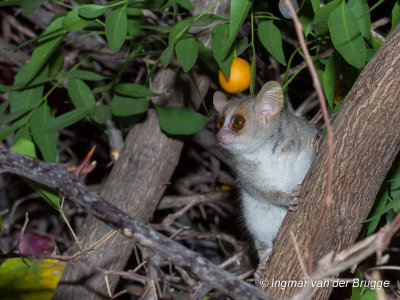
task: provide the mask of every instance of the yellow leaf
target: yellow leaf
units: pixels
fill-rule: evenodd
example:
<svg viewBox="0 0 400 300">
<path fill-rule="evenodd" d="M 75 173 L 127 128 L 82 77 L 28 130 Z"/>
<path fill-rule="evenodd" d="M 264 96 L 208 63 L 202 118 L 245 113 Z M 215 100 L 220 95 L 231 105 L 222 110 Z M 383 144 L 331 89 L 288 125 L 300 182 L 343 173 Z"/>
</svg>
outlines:
<svg viewBox="0 0 400 300">
<path fill-rule="evenodd" d="M 66 264 L 65 262 L 49 259 L 33 261 L 28 259 L 12 258 L 5 261 L 0 268 L 0 294 L 3 300 L 17 300 L 21 299 L 40 300 L 50 300 L 61 276 Z"/>
</svg>

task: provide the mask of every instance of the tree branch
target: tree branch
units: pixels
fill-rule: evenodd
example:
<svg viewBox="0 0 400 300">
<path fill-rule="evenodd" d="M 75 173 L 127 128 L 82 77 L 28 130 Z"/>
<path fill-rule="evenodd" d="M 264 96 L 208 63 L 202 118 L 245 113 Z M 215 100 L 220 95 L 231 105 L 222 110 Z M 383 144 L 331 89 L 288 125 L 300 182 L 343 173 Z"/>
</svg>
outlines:
<svg viewBox="0 0 400 300">
<path fill-rule="evenodd" d="M 67 168 L 54 164 L 47 163 L 10 151 L 4 147 L 0 147 L 0 167 L 3 171 L 7 171 L 45 185 L 56 190 L 68 198 L 81 207 L 90 214 L 101 220 L 113 228 L 118 230 L 125 236 L 132 239 L 135 242 L 157 253 L 176 265 L 194 274 L 211 286 L 239 299 L 273 299 L 254 287 L 231 274 L 221 270 L 208 260 L 198 255 L 194 252 L 171 240 L 141 223 L 129 217 L 123 212 L 110 204 L 81 184 L 77 178 L 68 172 Z"/>
<path fill-rule="evenodd" d="M 313 252 L 327 218 L 328 211 L 332 203 L 332 175 L 333 145 L 332 129 L 330 123 L 326 102 L 321 84 L 318 77 L 316 69 L 313 63 L 303 35 L 302 26 L 298 18 L 295 10 L 292 4 L 289 0 L 285 0 L 284 4 L 288 7 L 295 26 L 297 36 L 306 59 L 311 76 L 313 80 L 315 90 L 316 90 L 323 117 L 324 123 L 327 131 L 326 138 L 328 146 L 327 155 L 327 174 L 326 179 L 325 200 L 319 223 L 315 232 L 308 250 L 306 262 L 307 272 L 311 274 L 312 265 Z"/>
<path fill-rule="evenodd" d="M 336 254 L 332 262 L 331 263 L 333 252 L 326 255 L 321 259 L 320 259 L 318 268 L 310 275 L 309 280 L 314 282 L 320 280 L 333 276 L 348 269 L 357 264 L 376 252 L 377 254 L 377 263 L 378 265 L 382 263 L 382 252 L 388 245 L 393 236 L 400 228 L 400 214 L 398 214 L 391 224 L 384 227 L 378 232 L 346 249 Z M 298 292 L 292 297 L 289 299 L 294 300 L 309 299 L 314 292 L 315 288 L 310 284 Z"/>
</svg>

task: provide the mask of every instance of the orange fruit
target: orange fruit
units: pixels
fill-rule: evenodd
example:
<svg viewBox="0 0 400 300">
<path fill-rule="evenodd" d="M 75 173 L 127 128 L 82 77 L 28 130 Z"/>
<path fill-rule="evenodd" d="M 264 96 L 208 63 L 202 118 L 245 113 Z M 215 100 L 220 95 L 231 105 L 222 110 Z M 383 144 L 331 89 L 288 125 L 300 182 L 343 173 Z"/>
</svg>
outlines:
<svg viewBox="0 0 400 300">
<path fill-rule="evenodd" d="M 222 87 L 226 92 L 234 94 L 241 92 L 249 88 L 251 80 L 251 71 L 250 64 L 245 60 L 241 58 L 235 57 L 232 62 L 230 76 L 229 78 L 226 78 L 224 74 L 220 68 L 219 73 L 219 81 Z"/>
</svg>

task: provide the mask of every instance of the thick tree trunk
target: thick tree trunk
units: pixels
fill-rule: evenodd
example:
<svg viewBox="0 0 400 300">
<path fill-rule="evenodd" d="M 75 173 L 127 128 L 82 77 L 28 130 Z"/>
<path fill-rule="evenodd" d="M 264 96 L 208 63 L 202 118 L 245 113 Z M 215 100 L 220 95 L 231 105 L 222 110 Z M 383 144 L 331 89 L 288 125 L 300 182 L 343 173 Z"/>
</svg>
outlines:
<svg viewBox="0 0 400 300">
<path fill-rule="evenodd" d="M 317 260 L 329 252 L 342 250 L 353 244 L 362 226 L 361 222 L 366 218 L 373 204 L 380 187 L 399 150 L 400 142 L 400 26 L 398 26 L 389 39 L 385 41 L 374 57 L 367 65 L 349 93 L 333 124 L 333 202 L 328 214 L 326 223 L 323 227 L 313 255 L 313 266 L 315 267 Z M 313 234 L 316 230 L 323 206 L 325 196 L 327 161 L 327 145 L 325 140 L 303 183 L 302 197 L 305 201 L 298 213 L 288 213 L 280 230 L 272 253 L 269 259 L 264 277 L 268 279 L 270 284 L 274 280 L 297 280 L 305 277 L 301 270 L 289 232 L 293 230 L 300 248 L 302 259 L 306 262 L 305 249 L 309 248 Z M 283 288 L 268 286 L 264 291 L 273 297 L 280 298 L 293 294 L 297 288 Z M 317 295 L 317 299 L 326 299 L 331 292 L 331 288 L 321 290 Z"/>
<path fill-rule="evenodd" d="M 139 221 L 147 223 L 151 218 L 161 198 L 178 162 L 183 144 L 180 140 L 169 137 L 160 130 L 155 110 L 150 110 L 144 123 L 138 124 L 132 129 L 126 139 L 124 148 L 109 177 L 100 195 Z M 64 271 L 59 284 L 52 299 L 108 299 L 104 276 L 86 265 L 81 264 L 77 265 L 68 265 Z M 120 234 L 115 234 L 90 256 L 89 260 L 95 264 L 111 270 L 122 270 L 126 264 L 134 245 Z M 178 75 L 170 69 L 162 69 L 154 79 L 154 92 L 161 94 L 154 102 L 160 105 L 169 105 L 179 106 L 184 102 L 182 89 L 191 85 L 187 77 Z M 83 240 L 82 246 L 85 250 L 110 232 L 110 228 L 93 216 L 88 216 L 79 233 L 78 239 Z M 202 76 L 196 76 L 202 96 L 206 94 L 210 84 L 210 77 Z M 225 14 L 229 6 L 229 1 L 224 1 L 212 9 L 211 13 Z M 208 1 L 202 1 L 195 4 L 195 14 L 199 14 L 213 4 Z M 200 105 L 200 101 L 193 87 L 190 92 L 186 91 L 191 97 L 195 107 Z M 118 281 L 118 276 L 109 277 L 110 290 L 114 290 Z M 209 44 L 209 35 L 202 40 Z"/>
<path fill-rule="evenodd" d="M 176 166 L 182 147 L 182 142 L 170 138 L 161 132 L 158 123 L 156 112 L 152 109 L 148 114 L 145 122 L 136 125 L 129 133 L 126 139 L 124 147 L 100 195 L 125 212 L 143 222 L 148 222 Z M 71 264 L 66 267 L 54 295 L 53 299 L 100 299 L 107 297 L 106 287 L 103 275 L 84 264 Z M 89 260 L 93 263 L 112 270 L 122 270 L 126 264 L 132 250 L 133 245 L 130 241 L 119 234 L 114 234 L 110 239 L 90 256 Z M 79 232 L 78 239 L 82 240 L 82 249 L 88 249 L 111 231 L 110 227 L 92 216 L 88 216 Z M 170 70 L 157 76 L 157 82 L 163 82 L 162 88 L 154 91 L 164 94 L 168 83 L 173 82 L 176 74 Z M 111 291 L 116 285 L 119 277 L 109 277 Z M 175 105 L 182 104 L 182 94 L 174 95 Z"/>
</svg>

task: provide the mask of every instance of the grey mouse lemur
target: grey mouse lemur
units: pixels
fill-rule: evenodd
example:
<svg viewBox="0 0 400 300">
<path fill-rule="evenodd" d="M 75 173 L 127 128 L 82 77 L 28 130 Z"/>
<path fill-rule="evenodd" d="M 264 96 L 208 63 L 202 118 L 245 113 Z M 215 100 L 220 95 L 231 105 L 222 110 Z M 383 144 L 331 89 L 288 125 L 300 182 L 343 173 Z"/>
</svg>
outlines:
<svg viewBox="0 0 400 300">
<path fill-rule="evenodd" d="M 260 261 L 260 266 L 264 264 L 268 258 L 281 223 L 288 209 L 296 211 L 301 201 L 299 197 L 301 187 L 300 185 L 314 158 L 315 151 L 310 142 L 317 132 L 316 128 L 304 119 L 295 116 L 283 108 L 283 95 L 281 87 L 278 82 L 270 81 L 265 83 L 258 95 L 253 97 L 236 98 L 230 100 L 221 92 L 215 92 L 213 99 L 214 106 L 219 114 L 217 139 L 220 145 L 232 154 L 234 167 L 241 196 L 244 219 L 248 229 L 253 237 Z"/>
</svg>

